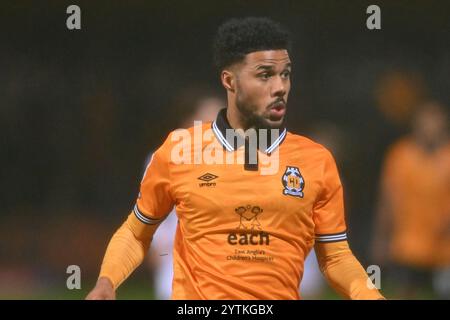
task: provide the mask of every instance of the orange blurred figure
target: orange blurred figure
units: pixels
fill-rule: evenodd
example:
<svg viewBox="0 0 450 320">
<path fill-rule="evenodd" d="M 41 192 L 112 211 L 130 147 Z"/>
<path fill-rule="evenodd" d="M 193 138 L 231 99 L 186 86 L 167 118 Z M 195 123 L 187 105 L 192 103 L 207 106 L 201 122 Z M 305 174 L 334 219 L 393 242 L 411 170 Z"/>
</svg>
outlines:
<svg viewBox="0 0 450 320">
<path fill-rule="evenodd" d="M 411 297 L 417 297 L 424 288 L 431 287 L 433 274 L 438 270 L 444 270 L 450 267 L 450 142 L 448 134 L 448 119 L 444 109 L 438 102 L 428 102 L 420 107 L 413 118 L 411 135 L 402 138 L 391 146 L 385 159 L 381 180 L 381 191 L 377 217 L 377 229 L 375 235 L 374 247 L 375 261 L 390 266 L 396 281 L 401 288 L 399 293 Z M 442 294 L 437 293 L 441 298 Z"/>
</svg>

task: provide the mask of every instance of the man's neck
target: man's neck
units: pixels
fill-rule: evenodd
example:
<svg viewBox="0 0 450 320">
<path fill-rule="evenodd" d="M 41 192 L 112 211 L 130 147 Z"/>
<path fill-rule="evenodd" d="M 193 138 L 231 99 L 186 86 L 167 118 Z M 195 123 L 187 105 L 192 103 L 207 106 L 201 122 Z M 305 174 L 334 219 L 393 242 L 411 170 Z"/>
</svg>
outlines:
<svg viewBox="0 0 450 320">
<path fill-rule="evenodd" d="M 235 106 L 230 106 L 230 104 L 227 108 L 226 116 L 229 124 L 230 124 L 231 128 L 236 129 L 234 130 L 240 129 L 244 130 L 244 131 L 248 129 L 245 124 L 245 123 L 242 118 L 241 115 Z"/>
</svg>

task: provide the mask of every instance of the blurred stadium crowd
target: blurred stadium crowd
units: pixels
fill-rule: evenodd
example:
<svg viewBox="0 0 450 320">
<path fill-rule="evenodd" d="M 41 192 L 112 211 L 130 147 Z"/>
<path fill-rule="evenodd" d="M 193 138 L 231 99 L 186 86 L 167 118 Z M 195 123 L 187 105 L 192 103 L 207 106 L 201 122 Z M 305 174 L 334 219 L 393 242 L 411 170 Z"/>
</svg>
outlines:
<svg viewBox="0 0 450 320">
<path fill-rule="evenodd" d="M 65 1 L 40 4 L 13 1 L 0 4 L 0 127 L 2 139 L 0 193 L 0 298 L 80 298 L 96 279 L 104 250 L 110 237 L 132 208 L 147 157 L 174 128 L 188 126 L 187 119 L 199 119 L 195 114 L 205 101 L 225 104 L 225 96 L 212 65 L 211 40 L 216 27 L 228 17 L 252 15 L 267 16 L 284 23 L 293 33 L 294 47 L 291 56 L 294 66 L 287 121 L 290 130 L 316 139 L 334 152 L 344 185 L 350 245 L 365 266 L 372 264 L 381 265 L 382 289 L 388 298 L 450 298 L 450 156 L 448 134 L 450 95 L 448 77 L 450 73 L 450 5 L 435 1 L 382 3 L 382 30 L 368 31 L 365 25 L 367 3 L 363 1 L 339 3 L 330 1 L 312 2 L 230 1 L 218 3 L 204 1 L 169 4 L 163 1 L 147 1 L 78 3 L 82 10 L 82 30 L 69 32 L 65 26 Z M 158 275 L 152 276 L 164 256 L 152 254 L 148 264 L 134 274 L 123 297 L 151 298 L 158 297 Z M 305 298 L 330 298 L 311 260 L 311 274 L 305 274 Z M 82 291 L 68 294 L 65 285 L 67 265 L 80 265 L 82 272 Z"/>
</svg>

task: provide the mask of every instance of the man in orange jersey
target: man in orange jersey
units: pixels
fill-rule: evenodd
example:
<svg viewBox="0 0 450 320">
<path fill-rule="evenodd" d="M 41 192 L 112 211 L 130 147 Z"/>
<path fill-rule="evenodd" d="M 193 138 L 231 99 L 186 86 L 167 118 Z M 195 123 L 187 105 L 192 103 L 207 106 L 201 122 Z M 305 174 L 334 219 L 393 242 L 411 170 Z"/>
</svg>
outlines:
<svg viewBox="0 0 450 320">
<path fill-rule="evenodd" d="M 154 154 L 141 183 L 140 193 L 133 211 L 112 238 L 105 255 L 96 287 L 88 295 L 88 299 L 115 299 L 115 290 L 142 261 L 157 227 L 175 205 L 179 222 L 177 227 L 174 250 L 173 299 L 300 299 L 298 288 L 302 277 L 304 261 L 311 249 L 315 248 L 321 269 L 330 284 L 347 299 L 383 299 L 380 293 L 371 284 L 364 269 L 348 247 L 343 202 L 343 191 L 333 157 L 324 147 L 304 137 L 288 132 L 283 124 L 290 87 L 291 65 L 288 34 L 280 25 L 266 18 L 231 19 L 219 28 L 215 41 L 215 61 L 219 69 L 221 82 L 227 93 L 228 106 L 219 113 L 215 121 L 182 131 L 174 131 Z"/>
<path fill-rule="evenodd" d="M 443 107 L 437 102 L 427 102 L 420 107 L 414 117 L 411 134 L 401 139 L 391 146 L 386 157 L 381 182 L 381 193 L 374 242 L 374 252 L 376 260 L 389 268 L 392 282 L 397 288 L 397 294 L 402 298 L 417 298 L 432 289 L 432 277 L 447 273 L 450 267 L 450 142 L 448 134 L 448 117 Z M 449 299 L 449 289 L 439 289 L 446 281 L 446 287 L 450 284 L 448 280 L 442 279 L 433 287 L 436 297 Z"/>
</svg>

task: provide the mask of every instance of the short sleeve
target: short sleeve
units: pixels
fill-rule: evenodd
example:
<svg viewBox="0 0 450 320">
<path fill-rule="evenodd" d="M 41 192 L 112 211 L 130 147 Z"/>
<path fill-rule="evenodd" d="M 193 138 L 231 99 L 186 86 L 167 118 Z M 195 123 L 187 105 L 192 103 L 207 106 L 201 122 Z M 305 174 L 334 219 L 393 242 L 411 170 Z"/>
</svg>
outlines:
<svg viewBox="0 0 450 320">
<path fill-rule="evenodd" d="M 134 207 L 133 212 L 140 221 L 146 224 L 156 224 L 162 221 L 170 212 L 175 204 L 171 194 L 171 186 L 169 162 L 170 152 L 170 139 L 168 138 L 160 148 L 156 151 L 153 154 L 146 169 L 140 185 L 140 192 L 135 206 Z"/>
<path fill-rule="evenodd" d="M 325 155 L 322 164 L 321 190 L 313 207 L 313 217 L 315 225 L 315 238 L 316 242 L 333 242 L 347 240 L 346 225 L 345 220 L 343 196 L 343 190 L 334 158 L 328 150 L 325 150 Z"/>
</svg>

